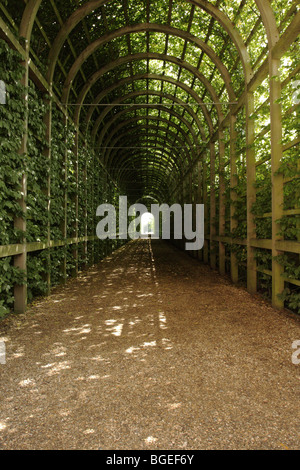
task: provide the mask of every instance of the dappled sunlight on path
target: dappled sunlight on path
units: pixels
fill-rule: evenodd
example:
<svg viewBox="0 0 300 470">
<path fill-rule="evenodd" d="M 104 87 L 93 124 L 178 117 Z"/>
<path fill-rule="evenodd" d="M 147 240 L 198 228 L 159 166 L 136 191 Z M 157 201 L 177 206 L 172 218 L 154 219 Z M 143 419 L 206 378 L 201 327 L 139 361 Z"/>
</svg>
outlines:
<svg viewBox="0 0 300 470">
<path fill-rule="evenodd" d="M 209 269 L 167 244 L 157 241 L 143 240 L 129 244 L 64 287 L 56 289 L 49 298 L 37 302 L 30 309 L 24 321 L 11 327 L 6 335 L 7 365 L 0 365 L 0 448 L 16 449 L 176 449 L 235 448 L 297 448 L 299 442 L 298 427 L 299 369 L 291 363 L 291 343 L 299 337 L 299 322 L 282 312 L 278 312 L 223 279 Z"/>
</svg>

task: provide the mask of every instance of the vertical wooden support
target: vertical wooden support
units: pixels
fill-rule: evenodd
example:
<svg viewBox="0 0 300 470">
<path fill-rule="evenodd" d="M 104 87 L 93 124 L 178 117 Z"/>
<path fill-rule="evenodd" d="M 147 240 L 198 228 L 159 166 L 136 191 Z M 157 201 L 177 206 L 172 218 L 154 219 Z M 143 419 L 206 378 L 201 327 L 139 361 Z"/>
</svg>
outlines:
<svg viewBox="0 0 300 470">
<path fill-rule="evenodd" d="M 281 105 L 278 101 L 281 96 L 281 88 L 279 66 L 280 68 L 280 60 L 272 58 L 272 52 L 270 52 L 269 61 L 270 87 L 270 104 L 271 126 L 271 152 L 272 174 L 272 253 L 273 259 L 272 264 L 272 303 L 274 307 L 283 308 L 283 301 L 277 297 L 284 289 L 284 281 L 282 276 L 284 272 L 284 268 L 274 258 L 282 253 L 276 249 L 276 241 L 284 238 L 278 234 L 280 230 L 280 226 L 277 221 L 282 218 L 283 214 L 284 193 L 283 192 L 283 174 L 277 174 L 282 158 L 282 146 L 281 142 L 282 136 L 282 128 Z"/>
<path fill-rule="evenodd" d="M 200 156 L 197 167 L 197 179 L 196 184 L 197 182 L 197 188 L 195 196 L 195 204 L 203 204 L 203 195 L 202 191 L 203 185 L 203 156 Z M 204 248 L 198 251 L 198 253 L 197 258 L 202 261 L 203 261 L 203 252 Z"/>
<path fill-rule="evenodd" d="M 237 138 L 236 125 L 236 116 L 232 114 L 230 116 L 230 197 L 231 201 L 230 208 L 230 229 L 231 233 L 236 229 L 238 225 L 238 221 L 234 218 L 235 214 L 235 210 L 234 203 L 237 199 L 237 194 L 235 190 L 238 183 L 237 175 L 236 152 L 236 142 Z M 231 278 L 232 282 L 237 283 L 238 281 L 238 263 L 237 258 L 235 253 L 231 252 L 230 257 Z"/>
<path fill-rule="evenodd" d="M 182 214 L 184 210 L 185 199 L 186 195 L 185 194 L 185 181 L 183 177 L 181 184 L 182 184 L 182 190 L 180 194 L 181 200 Z M 182 222 L 182 239 L 177 241 L 178 245 L 178 246 L 180 249 L 184 249 L 184 232 L 183 219 Z"/>
<path fill-rule="evenodd" d="M 202 199 L 204 206 L 204 208 L 205 232 L 204 230 L 205 236 L 203 254 L 203 260 L 205 264 L 208 264 L 209 256 L 209 245 L 207 237 L 208 237 L 208 230 L 209 226 L 208 215 L 208 211 L 207 190 L 207 171 L 206 152 L 203 156 L 204 160 L 203 161 L 202 184 Z"/>
<path fill-rule="evenodd" d="M 92 235 L 96 237 L 96 225 L 95 221 L 96 216 L 95 197 L 95 154 L 93 150 L 92 159 L 92 165 L 90 179 L 92 187 L 91 188 L 92 193 L 91 200 L 91 210 L 90 208 L 92 215 Z M 96 241 L 92 240 L 91 244 L 92 248 L 91 259 L 91 265 L 95 265 L 95 247 Z"/>
<path fill-rule="evenodd" d="M 216 204 L 215 181 L 215 157 L 216 159 L 215 150 L 215 143 L 210 142 L 210 265 L 212 269 L 216 269 L 216 254 L 215 247 L 216 225 L 215 221 L 216 215 Z"/>
<path fill-rule="evenodd" d="M 248 91 L 246 99 L 246 143 L 247 149 L 246 153 L 247 169 L 247 288 L 250 293 L 254 294 L 257 290 L 257 276 L 255 254 L 255 250 L 251 244 L 251 239 L 256 238 L 255 223 L 254 216 L 251 211 L 256 198 L 256 191 L 254 186 L 256 179 L 255 152 L 254 146 L 255 134 L 255 125 L 253 117 L 254 111 L 254 94 Z"/>
<path fill-rule="evenodd" d="M 194 202 L 193 183 L 193 169 L 191 169 L 189 174 L 188 177 L 188 199 L 187 203 L 190 204 L 192 204 L 193 208 L 192 217 L 192 221 L 193 227 L 195 222 L 194 213 Z M 195 255 L 194 251 L 190 252 L 189 253 L 190 256 L 195 256 Z"/>
<path fill-rule="evenodd" d="M 47 266 L 48 270 L 46 274 L 47 292 L 49 296 L 51 289 L 51 251 L 50 247 L 51 237 L 51 138 L 52 130 L 51 132 L 52 120 L 52 106 L 51 91 L 50 93 L 50 99 L 46 101 L 46 105 L 48 106 L 48 110 L 44 117 L 44 123 L 46 127 L 46 133 L 45 138 L 47 145 L 43 152 L 43 156 L 45 159 L 45 164 L 47 168 L 47 185 L 45 189 L 47 202 L 47 240 L 49 248 L 48 248 L 46 253 L 47 259 Z"/>
<path fill-rule="evenodd" d="M 108 188 L 107 175 L 105 171 L 103 176 L 104 180 L 104 185 L 105 201 L 107 203 L 109 203 L 109 193 Z M 108 240 L 103 240 L 105 241 L 101 242 L 103 245 L 101 256 L 101 258 L 104 257 L 108 256 Z M 98 191 L 98 195 L 100 195 L 99 193 L 99 189 Z"/>
<path fill-rule="evenodd" d="M 300 242 L 300 217 L 297 217 L 296 220 L 297 237 L 297 241 Z M 296 202 L 295 209 L 300 209 L 300 188 L 298 188 L 297 193 L 297 201 L 299 202 Z M 297 166 L 297 173 L 300 174 L 300 159 L 298 159 Z M 299 263 L 300 261 L 300 253 L 299 255 Z"/>
<path fill-rule="evenodd" d="M 20 182 L 21 199 L 18 201 L 23 215 L 14 219 L 14 228 L 23 232 L 21 243 L 22 243 L 22 252 L 14 257 L 14 267 L 23 271 L 26 279 L 27 271 L 27 260 L 26 237 L 26 208 L 27 186 L 27 178 L 26 169 L 28 133 L 28 90 L 29 68 L 29 40 L 24 40 L 24 47 L 26 54 L 24 62 L 22 64 L 24 68 L 24 74 L 22 80 L 22 84 L 25 88 L 24 102 L 25 110 L 24 130 L 20 150 L 19 149 L 20 159 L 25 160 L 23 165 L 24 169 Z M 27 306 L 27 285 L 25 284 L 14 286 L 14 313 L 21 314 L 25 313 Z"/>
<path fill-rule="evenodd" d="M 219 193 L 219 236 L 221 237 L 225 236 L 225 189 L 226 191 L 225 182 L 225 173 L 224 175 L 225 167 L 225 161 L 224 163 L 225 155 L 225 151 L 224 136 L 223 132 L 219 131 Z M 221 275 L 225 275 L 225 244 L 219 240 L 219 271 Z"/>
<path fill-rule="evenodd" d="M 192 204 L 193 202 L 193 176 L 192 169 L 189 174 L 188 184 L 189 192 L 188 199 L 188 203 Z"/>
<path fill-rule="evenodd" d="M 62 226 L 61 228 L 63 239 L 65 243 L 64 247 L 65 251 L 63 261 L 61 267 L 63 282 L 65 284 L 67 280 L 67 243 L 66 245 L 67 236 L 68 208 L 68 189 L 67 185 L 68 179 L 68 151 L 67 147 L 68 141 L 68 118 L 65 114 L 63 118 L 64 119 L 65 141 L 65 148 L 63 164 L 62 173 L 62 179 L 64 183 L 64 218 L 62 222 Z"/>
<path fill-rule="evenodd" d="M 79 165 L 78 161 L 79 145 L 79 138 L 78 131 L 76 131 L 75 138 L 75 143 L 73 151 L 74 157 L 74 163 L 76 190 L 73 202 L 75 205 L 75 222 L 73 228 L 73 236 L 76 240 L 76 242 L 73 246 L 73 251 L 72 249 L 75 267 L 72 271 L 72 276 L 76 277 L 78 274 L 78 230 L 79 208 Z"/>
<path fill-rule="evenodd" d="M 84 181 L 84 186 L 85 192 L 84 190 L 85 196 L 84 195 L 85 203 L 85 210 L 84 214 L 85 228 L 85 235 L 84 250 L 84 254 L 85 266 L 87 269 L 88 263 L 88 243 L 87 239 L 88 235 L 88 187 L 87 166 L 87 155 L 85 151 L 84 173 L 83 177 Z M 85 142 L 85 146 L 86 148 L 86 144 Z"/>
</svg>

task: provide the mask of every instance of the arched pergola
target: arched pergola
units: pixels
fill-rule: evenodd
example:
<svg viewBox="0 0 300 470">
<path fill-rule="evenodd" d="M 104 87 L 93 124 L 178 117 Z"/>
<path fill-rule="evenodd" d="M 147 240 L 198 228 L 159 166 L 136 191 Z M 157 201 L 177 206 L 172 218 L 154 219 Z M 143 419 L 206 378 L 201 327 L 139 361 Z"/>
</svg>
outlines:
<svg viewBox="0 0 300 470">
<path fill-rule="evenodd" d="M 284 306 L 283 294 L 287 285 L 299 286 L 299 280 L 288 277 L 280 260 L 285 254 L 299 254 L 299 238 L 286 239 L 282 232 L 282 221 L 286 218 L 298 228 L 299 207 L 286 204 L 287 185 L 294 179 L 285 175 L 281 165 L 300 142 L 293 127 L 289 142 L 284 135 L 286 116 L 297 112 L 297 105 L 288 104 L 288 88 L 299 76 L 299 67 L 286 72 L 287 55 L 293 56 L 299 31 L 299 13 L 296 2 L 286 2 L 281 12 L 268 0 L 222 2 L 202 0 L 162 0 L 163 8 L 157 12 L 149 0 L 140 12 L 127 0 L 93 0 L 82 2 L 65 2 L 38 0 L 24 0 L 17 13 L 12 2 L 2 9 L 0 20 L 1 38 L 20 55 L 24 74 L 20 82 L 25 89 L 23 100 L 26 112 L 19 150 L 22 172 L 18 177 L 22 193 L 14 219 L 14 230 L 22 234 L 17 243 L 11 241 L 0 250 L 4 257 L 13 256 L 15 267 L 26 272 L 31 253 L 45 252 L 50 266 L 53 248 L 64 247 L 62 277 L 67 278 L 67 255 L 74 260 L 73 274 L 78 273 L 80 246 L 87 260 L 90 246 L 93 262 L 96 243 L 93 216 L 98 198 L 115 202 L 122 193 L 128 193 L 133 202 L 151 196 L 161 202 L 202 203 L 206 206 L 206 237 L 204 251 L 195 255 L 222 274 L 229 272 L 234 283 L 243 277 L 250 293 L 257 293 L 261 275 L 270 276 L 273 306 Z M 32 191 L 28 178 L 34 130 L 28 117 L 31 111 L 29 97 L 31 81 L 37 94 L 42 94 L 43 122 L 44 134 L 39 135 L 34 154 L 43 159 L 46 170 L 40 189 L 44 200 L 46 238 L 29 242 L 30 210 L 27 200 Z M 254 213 L 262 197 L 258 186 L 267 180 L 270 187 L 270 212 Z M 27 286 L 15 284 L 15 312 L 26 311 Z M 55 193 L 60 170 L 62 219 L 55 222 Z M 260 250 L 271 256 L 269 265 L 262 268 L 259 263 Z M 268 220 L 271 226 L 271 235 L 259 227 Z M 49 293 L 52 284 L 50 268 L 45 277 Z M 60 239 L 53 239 L 53 233 L 60 233 Z M 269 113 L 260 117 L 267 105 Z"/>
</svg>

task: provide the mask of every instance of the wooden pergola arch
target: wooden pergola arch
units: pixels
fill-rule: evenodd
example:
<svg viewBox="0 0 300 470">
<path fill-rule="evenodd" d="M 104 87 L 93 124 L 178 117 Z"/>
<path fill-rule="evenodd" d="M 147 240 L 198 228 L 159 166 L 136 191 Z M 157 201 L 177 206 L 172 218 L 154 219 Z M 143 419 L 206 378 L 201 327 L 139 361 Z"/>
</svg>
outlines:
<svg viewBox="0 0 300 470">
<path fill-rule="evenodd" d="M 154 74 L 147 73 L 145 74 L 139 74 L 132 77 L 130 76 L 123 79 L 114 84 L 108 88 L 102 91 L 95 99 L 95 105 L 91 106 L 86 116 L 87 128 L 88 130 L 90 123 L 93 114 L 97 108 L 97 104 L 99 104 L 102 100 L 106 99 L 109 93 L 129 83 L 141 80 L 155 80 L 172 84 L 180 88 L 184 91 L 193 99 L 196 104 L 200 106 L 203 113 L 209 129 L 209 134 L 212 135 L 213 131 L 213 126 L 211 118 L 207 110 L 206 104 L 202 101 L 197 93 L 193 89 L 189 87 L 184 83 L 171 77 Z"/>
<path fill-rule="evenodd" d="M 59 55 L 62 47 L 69 35 L 79 22 L 96 9 L 112 0 L 95 0 L 86 3 L 75 11 L 69 18 L 61 29 L 54 42 L 49 54 L 49 67 L 47 77 L 50 84 L 53 79 L 54 72 Z M 253 74 L 251 69 L 250 60 L 246 47 L 239 33 L 233 26 L 229 19 L 216 7 L 205 0 L 186 0 L 186 2 L 201 8 L 214 18 L 225 30 L 235 45 L 237 49 L 243 65 L 245 77 L 247 84 L 251 79 Z M 265 3 L 268 0 L 264 0 Z"/>
<path fill-rule="evenodd" d="M 169 148 L 176 148 L 176 153 L 178 158 L 174 159 L 173 163 L 176 167 L 178 162 L 179 163 L 190 160 L 188 148 L 185 143 L 177 134 L 173 132 L 169 129 L 163 128 L 159 126 L 151 125 L 147 124 L 139 125 L 138 132 L 132 132 L 128 133 L 128 131 L 137 131 L 132 127 L 128 128 L 128 121 L 124 126 L 120 127 L 120 130 L 126 127 L 126 130 L 119 134 L 117 138 L 113 140 L 113 142 L 109 152 L 106 157 L 106 162 L 109 167 L 110 158 L 114 158 L 119 149 L 118 150 L 117 144 L 120 145 L 119 142 L 122 141 L 122 147 L 124 144 L 123 140 L 126 136 L 128 138 L 125 140 L 132 140 L 134 143 L 134 138 L 137 137 L 157 136 L 158 140 L 162 138 L 161 133 L 165 134 L 164 139 L 168 144 Z M 137 117 L 133 120 L 140 120 L 140 117 Z M 147 133 L 150 131 L 155 131 L 155 133 Z M 183 168 L 181 165 L 179 168 Z"/>
<path fill-rule="evenodd" d="M 186 140 L 188 144 L 191 149 L 191 153 L 193 153 L 196 158 L 196 153 L 194 147 L 198 147 L 200 143 L 196 134 L 190 123 L 184 119 L 180 117 L 180 115 L 174 111 L 168 108 L 158 105 L 157 109 L 165 112 L 176 118 L 181 120 L 189 130 L 192 136 L 193 144 L 189 137 L 186 133 Z M 97 142 L 97 148 L 103 147 L 104 148 L 110 145 L 108 139 L 105 140 L 105 135 L 108 131 L 110 127 L 116 123 L 116 121 L 130 112 L 130 109 L 124 109 L 113 117 L 103 128 L 101 133 Z M 147 109 L 147 105 L 143 104 L 135 106 L 135 110 L 143 109 Z M 175 126 L 179 132 L 180 126 L 172 122 L 174 128 Z"/>
<path fill-rule="evenodd" d="M 78 97 L 75 108 L 74 121 L 78 127 L 79 124 L 81 108 L 88 93 L 95 83 L 107 72 L 112 70 L 117 67 L 134 61 L 145 60 L 158 60 L 172 63 L 187 70 L 201 82 L 207 90 L 212 100 L 212 102 L 217 112 L 219 122 L 223 121 L 223 115 L 222 108 L 215 90 L 209 81 L 197 68 L 182 60 L 175 57 L 164 54 L 145 52 L 147 53 L 141 53 L 133 54 L 120 58 L 96 71 L 87 81 L 83 87 Z"/>
<path fill-rule="evenodd" d="M 121 182 L 121 172 L 125 167 L 138 171 L 138 168 L 131 168 L 130 164 L 139 164 L 147 163 L 147 154 L 145 153 L 147 149 L 133 149 L 128 150 L 124 150 L 111 162 L 111 166 L 107 166 L 113 171 L 116 167 L 117 171 L 115 174 L 116 179 Z M 172 152 L 164 148 L 162 143 L 158 142 L 156 145 L 156 149 L 157 153 L 154 156 L 152 162 L 154 168 L 157 164 L 161 169 L 162 173 L 165 177 L 165 170 L 164 163 L 161 158 L 162 155 L 166 159 L 165 163 L 171 166 Z M 180 176 L 181 172 L 177 162 L 171 169 L 175 168 L 175 172 L 170 175 L 170 181 L 176 183 L 176 177 Z M 132 161 L 128 159 L 128 154 L 132 155 L 133 159 Z M 113 166 L 118 162 L 118 167 Z"/>
<path fill-rule="evenodd" d="M 71 68 L 65 80 L 62 96 L 63 103 L 68 103 L 69 94 L 71 85 L 84 62 L 99 48 L 100 48 L 114 39 L 140 32 L 154 32 L 163 33 L 169 36 L 174 36 L 179 37 L 191 43 L 201 50 L 205 52 L 217 68 L 224 81 L 230 101 L 235 101 L 236 97 L 231 85 L 231 79 L 227 69 L 222 62 L 210 47 L 202 41 L 189 33 L 176 28 L 165 25 L 143 23 L 125 27 L 107 34 L 90 44 L 78 57 Z"/>
<path fill-rule="evenodd" d="M 142 155 L 145 151 L 149 153 L 150 148 L 156 151 L 159 150 L 162 155 L 167 155 L 168 159 L 167 161 L 162 161 L 163 167 L 166 164 L 171 166 L 174 170 L 174 174 L 176 177 L 180 177 L 180 175 L 183 171 L 184 165 L 184 159 L 174 159 L 174 147 L 169 140 L 155 134 L 148 134 L 144 132 L 139 133 L 139 137 L 147 136 L 149 138 L 148 145 L 140 146 L 139 150 L 140 150 Z M 107 161 L 107 167 L 109 170 L 116 168 L 119 163 L 122 159 L 122 157 L 125 153 L 128 155 L 133 151 L 135 151 L 134 143 L 135 141 L 133 135 L 129 135 L 129 136 L 124 133 L 122 136 L 124 145 L 128 146 L 128 149 L 126 147 L 114 150 L 112 156 Z M 113 169 L 110 174 L 114 175 Z"/>
<path fill-rule="evenodd" d="M 165 197 L 169 189 L 164 182 L 164 169 L 169 162 L 175 170 L 170 176 L 173 191 L 180 195 L 183 189 L 191 196 L 195 173 L 200 189 L 197 197 L 203 202 L 210 200 L 209 232 L 206 239 L 206 249 L 211 248 L 210 255 L 204 253 L 204 258 L 215 269 L 217 250 L 219 271 L 223 274 L 225 270 L 225 244 L 243 245 L 247 250 L 247 287 L 250 293 L 257 292 L 257 277 L 258 269 L 255 257 L 255 249 L 260 248 L 271 250 L 272 256 L 272 304 L 279 307 L 284 304 L 278 296 L 283 290 L 285 285 L 284 272 L 276 258 L 287 251 L 298 253 L 296 243 L 287 243 L 279 233 L 278 221 L 284 216 L 283 201 L 284 177 L 278 171 L 283 156 L 282 131 L 280 66 L 282 57 L 296 38 L 300 27 L 300 12 L 293 12 L 293 18 L 285 30 L 276 24 L 276 18 L 269 0 L 255 0 L 257 9 L 267 37 L 268 52 L 262 52 L 263 63 L 253 70 L 247 48 L 249 41 L 243 39 L 237 25 L 233 23 L 219 7 L 206 0 L 186 0 L 187 5 L 203 10 L 234 45 L 238 55 L 236 62 L 242 64 L 244 75 L 244 87 L 235 106 L 231 104 L 225 117 L 221 106 L 216 104 L 225 88 L 231 102 L 237 101 L 231 82 L 231 69 L 213 47 L 191 34 L 189 29 L 185 31 L 170 24 L 163 25 L 147 22 L 129 25 L 103 34 L 98 39 L 84 43 L 82 51 L 77 55 L 70 55 L 71 61 L 62 63 L 63 49 L 76 27 L 113 0 L 89 0 L 74 10 L 66 20 L 60 19 L 61 28 L 49 47 L 47 72 L 38 69 L 31 55 L 33 26 L 38 24 L 40 8 L 43 4 L 42 0 L 26 0 L 22 19 L 17 27 L 20 38 L 15 37 L 0 18 L 1 37 L 6 37 L 9 44 L 20 52 L 25 72 L 22 84 L 26 86 L 30 75 L 50 97 L 49 108 L 45 118 L 47 144 L 43 153 L 46 165 L 51 164 L 51 129 L 52 107 L 57 105 L 64 115 L 65 123 L 69 119 L 73 121 L 76 129 L 75 144 L 72 158 L 78 184 L 78 142 L 87 139 L 88 131 L 93 127 L 96 146 L 113 147 L 101 155 L 103 162 L 96 156 L 93 164 L 100 164 L 105 175 L 108 167 L 112 170 L 118 159 L 121 166 L 118 172 L 112 172 L 119 182 L 133 171 L 137 171 L 143 186 L 148 182 L 147 192 Z M 83 74 L 86 59 L 100 47 L 114 39 L 139 32 L 164 34 L 168 37 L 176 36 L 193 45 L 208 57 L 225 84 L 217 93 L 208 77 L 201 73 L 186 60 L 166 54 L 159 54 L 149 51 L 145 53 L 131 54 L 105 64 L 100 67 L 77 87 L 74 81 L 79 71 Z M 254 93 L 261 82 L 269 77 L 270 101 L 271 171 L 272 189 L 272 240 L 256 239 L 254 214 L 250 211 L 256 198 L 255 186 L 257 162 L 255 152 L 255 106 Z M 160 105 L 159 111 L 167 112 L 171 119 L 164 119 L 159 116 L 139 114 L 144 105 L 135 106 L 135 118 L 124 110 L 111 117 L 107 115 L 113 103 L 101 114 L 99 105 L 104 104 L 114 93 L 118 102 L 143 96 L 141 91 L 124 95 L 124 86 L 142 80 L 160 80 L 163 88 L 164 83 L 171 83 L 188 94 L 182 115 Z M 225 236 L 224 167 L 230 162 L 230 192 L 234 201 L 236 180 L 236 162 L 235 149 L 237 137 L 235 126 L 239 111 L 245 110 L 247 198 L 247 236 L 245 240 L 232 240 Z M 118 151 L 117 146 L 127 130 L 126 142 L 129 146 L 139 134 L 141 142 L 153 141 L 157 147 L 155 162 L 159 162 L 159 155 L 163 155 L 161 163 L 154 171 L 146 169 L 147 156 L 142 149 Z M 112 83 L 105 81 L 103 89 L 94 97 L 98 80 L 106 78 L 105 73 L 118 71 L 118 67 L 128 66 L 129 71 L 134 61 L 147 61 L 147 73 L 131 74 Z M 150 72 L 149 67 L 150 60 L 159 60 L 179 68 L 178 79 Z M 19 247 L 9 247 L 16 267 L 26 270 L 26 257 L 28 249 L 25 237 Z M 25 311 L 26 286 L 15 286 L 15 311 Z M 204 107 L 204 97 L 198 95 L 193 87 L 197 79 L 201 82 L 201 86 L 214 104 L 212 120 L 209 108 Z M 66 64 L 64 87 L 62 91 L 58 81 L 53 84 L 56 68 Z M 19 204 L 26 215 L 26 175 L 24 171 L 21 183 L 23 197 Z M 237 262 L 232 252 L 230 256 L 232 281 L 237 282 L 238 278 Z M 20 149 L 20 155 L 27 155 L 28 122 L 25 122 L 25 130 Z M 160 122 L 164 122 L 168 127 L 165 148 L 159 147 L 161 139 Z M 189 99 L 198 104 L 205 118 L 202 122 L 197 113 L 188 109 Z M 26 233 L 26 216 L 15 217 L 15 227 Z M 180 77 L 180 71 L 186 69 L 195 79 L 188 86 Z M 170 148 L 178 142 L 184 142 L 187 147 L 173 155 Z M 40 249 L 50 250 L 51 244 L 49 222 L 47 242 L 43 246 L 36 244 Z M 45 183 L 47 199 L 51 200 L 51 176 Z M 225 153 L 224 130 L 229 131 L 230 143 Z M 230 225 L 234 228 L 234 207 L 230 207 Z M 89 106 L 84 121 L 81 117 L 82 106 Z M 74 232 L 75 253 L 78 242 L 78 228 Z M 174 104 L 185 104 L 174 93 Z M 186 112 L 193 118 L 192 125 L 184 118 Z M 71 88 L 76 102 L 70 104 L 69 99 Z M 135 121 L 141 122 L 135 130 L 130 127 Z M 153 94 L 162 98 L 167 95 L 163 92 Z M 177 117 L 179 125 L 172 122 L 171 116 Z M 71 105 L 75 105 L 74 120 L 71 111 Z M 148 89 L 144 95 L 150 98 L 152 93 Z M 217 211 L 219 219 L 217 229 L 215 219 Z M 203 121 L 207 124 L 208 132 L 203 127 Z M 78 194 L 75 204 L 78 213 Z M 148 124 L 156 121 L 158 126 Z M 143 164 L 139 170 L 138 161 Z M 187 134 L 182 127 L 187 126 Z"/>
<path fill-rule="evenodd" d="M 141 179 L 141 183 L 145 184 L 146 190 L 145 192 L 148 194 L 152 191 L 160 190 L 160 193 L 163 197 L 159 200 L 163 201 L 168 199 L 170 194 L 170 183 L 166 184 L 165 173 L 162 167 L 156 167 L 154 171 L 150 173 L 140 168 L 139 175 Z M 125 180 L 131 175 L 136 173 L 135 169 L 128 166 L 130 162 L 134 164 L 135 163 L 140 165 L 148 162 L 145 160 L 141 160 L 141 154 L 139 150 L 130 152 L 131 157 L 130 161 L 128 158 L 128 154 L 124 153 L 124 157 L 120 163 L 117 176 L 118 180 L 125 182 L 129 180 Z M 159 181 L 159 185 L 150 184 L 155 181 Z M 159 159 L 156 163 L 162 163 Z M 131 176 L 130 181 L 133 181 Z M 161 189 L 165 187 L 165 190 Z M 135 192 L 135 189 L 132 190 Z M 175 178 L 173 181 L 175 182 Z M 172 176 L 171 181 L 172 183 Z"/>
<path fill-rule="evenodd" d="M 148 97 L 153 96 L 159 97 L 180 105 L 184 106 L 188 114 L 190 115 L 197 125 L 198 130 L 201 135 L 202 139 L 206 139 L 205 133 L 201 123 L 197 115 L 193 110 L 193 108 L 188 106 L 180 99 L 165 93 L 159 92 L 160 91 L 148 90 L 142 91 L 138 91 L 132 92 L 126 95 L 119 97 L 108 106 L 100 115 L 96 121 L 92 132 L 92 136 L 96 135 L 101 124 L 104 120 L 107 115 L 114 106 L 115 105 L 121 104 L 125 101 L 144 96 Z M 154 108 L 157 105 L 153 104 Z"/>
</svg>

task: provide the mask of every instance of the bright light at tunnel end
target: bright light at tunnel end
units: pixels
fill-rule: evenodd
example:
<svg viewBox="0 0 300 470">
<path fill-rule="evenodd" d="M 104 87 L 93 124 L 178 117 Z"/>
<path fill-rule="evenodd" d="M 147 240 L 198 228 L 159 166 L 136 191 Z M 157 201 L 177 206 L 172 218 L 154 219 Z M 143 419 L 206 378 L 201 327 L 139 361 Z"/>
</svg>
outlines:
<svg viewBox="0 0 300 470">
<path fill-rule="evenodd" d="M 152 204 L 150 213 L 145 205 L 137 203 L 128 208 L 127 196 L 119 196 L 119 207 L 106 203 L 99 206 L 96 213 L 97 217 L 102 217 L 97 226 L 96 233 L 98 238 L 102 240 L 111 239 L 131 239 L 133 240 L 150 236 L 155 239 L 160 239 L 168 240 L 172 239 L 181 240 L 186 239 L 185 250 L 201 250 L 204 245 L 204 204 L 173 204 L 171 207 L 167 204 Z"/>
</svg>

